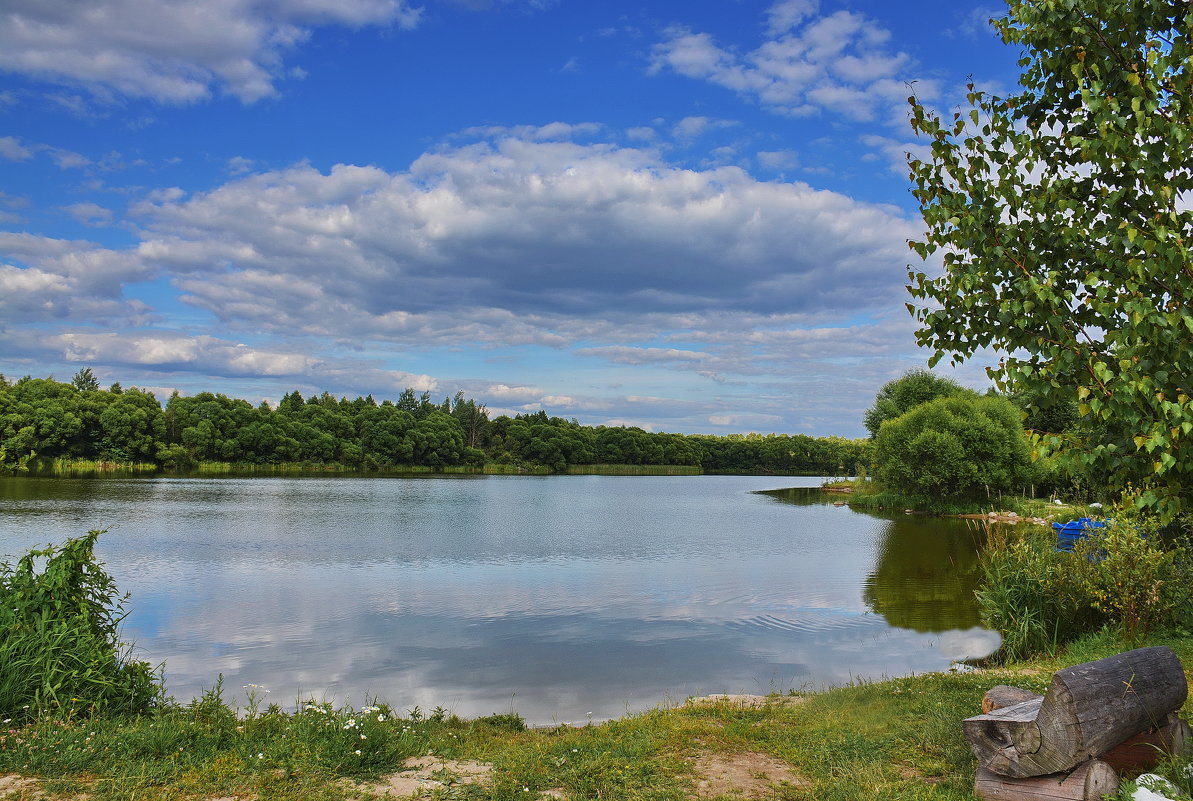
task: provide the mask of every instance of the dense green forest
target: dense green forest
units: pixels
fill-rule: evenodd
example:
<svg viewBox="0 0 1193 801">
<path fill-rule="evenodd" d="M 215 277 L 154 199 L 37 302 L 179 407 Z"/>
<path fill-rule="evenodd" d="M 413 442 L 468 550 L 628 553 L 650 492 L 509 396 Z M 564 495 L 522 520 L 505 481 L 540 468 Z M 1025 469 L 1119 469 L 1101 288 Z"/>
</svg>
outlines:
<svg viewBox="0 0 1193 801">
<path fill-rule="evenodd" d="M 164 406 L 149 392 L 117 385 L 102 390 L 89 370 L 83 369 L 69 383 L 26 377 L 11 383 L 0 375 L 0 468 L 37 470 L 59 459 L 147 465 L 182 473 L 211 462 L 250 466 L 299 465 L 377 472 L 400 471 L 402 467 L 482 469 L 486 464 L 564 471 L 575 465 L 681 465 L 708 472 L 754 472 L 845 475 L 866 461 L 866 440 L 759 434 L 719 436 L 654 433 L 631 427 L 587 426 L 542 412 L 490 418 L 485 407 L 459 393 L 438 403 L 407 388 L 395 401 L 363 397 L 338 399 L 325 392 L 305 398 L 297 391 L 285 395 L 275 407 L 206 392 L 187 397 L 174 392 Z"/>
</svg>

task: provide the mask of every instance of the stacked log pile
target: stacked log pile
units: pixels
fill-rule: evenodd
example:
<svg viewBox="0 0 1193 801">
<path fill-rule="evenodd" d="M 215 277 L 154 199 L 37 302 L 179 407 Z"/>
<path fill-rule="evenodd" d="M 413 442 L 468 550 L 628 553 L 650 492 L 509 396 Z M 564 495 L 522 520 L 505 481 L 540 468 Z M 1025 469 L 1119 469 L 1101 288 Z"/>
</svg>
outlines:
<svg viewBox="0 0 1193 801">
<path fill-rule="evenodd" d="M 963 721 L 963 729 L 979 764 L 974 794 L 987 801 L 1093 801 L 1118 789 L 1119 771 L 1147 769 L 1168 753 L 1184 753 L 1191 741 L 1189 725 L 1174 714 L 1187 699 L 1187 684 L 1181 664 L 1170 648 L 1160 646 L 1132 651 L 1058 671 L 1043 697 L 1019 688 L 999 686 L 988 691 L 982 702 L 983 714 Z"/>
</svg>

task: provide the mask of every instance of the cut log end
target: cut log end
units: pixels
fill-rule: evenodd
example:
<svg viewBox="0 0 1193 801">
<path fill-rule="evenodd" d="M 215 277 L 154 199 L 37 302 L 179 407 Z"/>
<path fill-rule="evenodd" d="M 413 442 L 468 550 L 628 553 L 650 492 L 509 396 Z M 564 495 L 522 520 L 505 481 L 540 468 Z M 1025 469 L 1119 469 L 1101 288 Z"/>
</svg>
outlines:
<svg viewBox="0 0 1193 801">
<path fill-rule="evenodd" d="M 975 784 L 975 796 L 984 801 L 1100 801 L 1103 796 L 1115 793 L 1119 786 L 1119 774 L 1108 764 L 1100 760 L 1088 760 L 1070 772 L 1025 778 L 1012 778 L 995 773 L 982 767 L 978 768 Z"/>
<path fill-rule="evenodd" d="M 982 698 L 981 709 L 983 714 L 987 714 L 995 710 L 1008 707 L 1031 700 L 1042 698 L 1039 694 L 1017 687 L 1005 685 L 997 685 L 986 692 Z"/>
<path fill-rule="evenodd" d="M 995 710 L 988 714 L 967 719 L 962 722 L 963 731 L 981 765 L 997 773 L 1008 776 L 1021 777 L 1056 772 L 1044 770 L 1032 770 L 1036 763 L 1030 758 L 1040 750 L 1041 742 L 1040 730 L 1036 723 L 1042 701 L 1039 697 L 1021 703 Z"/>
</svg>

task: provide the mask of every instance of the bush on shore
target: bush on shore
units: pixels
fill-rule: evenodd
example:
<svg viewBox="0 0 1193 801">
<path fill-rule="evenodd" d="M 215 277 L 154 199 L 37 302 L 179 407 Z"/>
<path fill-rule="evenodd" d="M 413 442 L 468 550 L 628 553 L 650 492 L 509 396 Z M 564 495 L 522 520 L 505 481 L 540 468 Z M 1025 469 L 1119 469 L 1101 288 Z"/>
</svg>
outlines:
<svg viewBox="0 0 1193 801">
<path fill-rule="evenodd" d="M 1158 519 L 1140 511 L 1129 490 L 1114 510 L 1106 527 L 1078 541 L 1072 551 L 1057 550 L 1055 533 L 1041 530 L 1017 540 L 991 543 L 983 559 L 984 579 L 977 595 L 985 623 L 1003 634 L 1002 656 L 1012 661 L 1043 653 L 1055 653 L 1058 646 L 1104 626 L 1116 632 L 1124 644 L 1134 646 L 1152 630 L 1193 628 L 1193 606 L 1186 591 L 1193 579 L 1193 554 L 1182 542 L 1165 542 L 1170 532 L 1161 528 Z"/>
<path fill-rule="evenodd" d="M 901 416 L 883 422 L 874 440 L 873 453 L 878 467 L 877 476 L 884 485 L 912 495 L 926 497 L 973 498 L 999 491 L 1015 492 L 1031 483 L 1035 477 L 1018 412 L 1010 401 L 1002 397 L 953 394 L 921 404 Z"/>
<path fill-rule="evenodd" d="M 29 552 L 15 564 L 0 563 L 0 712 L 6 718 L 28 720 L 47 712 L 69 715 L 79 714 L 145 712 L 162 701 L 161 675 L 147 663 L 133 659 L 119 639 L 119 628 L 126 611 L 113 579 L 104 572 L 94 555 L 94 545 L 101 531 L 94 531 L 63 544 Z"/>
</svg>

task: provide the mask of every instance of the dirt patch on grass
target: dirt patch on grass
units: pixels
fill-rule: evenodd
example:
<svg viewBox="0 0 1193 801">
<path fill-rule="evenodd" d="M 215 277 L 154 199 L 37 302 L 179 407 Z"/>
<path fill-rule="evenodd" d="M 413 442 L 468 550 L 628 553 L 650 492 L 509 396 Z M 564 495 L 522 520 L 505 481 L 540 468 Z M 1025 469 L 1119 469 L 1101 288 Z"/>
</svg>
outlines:
<svg viewBox="0 0 1193 801">
<path fill-rule="evenodd" d="M 900 776 L 903 780 L 916 780 L 929 785 L 937 784 L 945 780 L 943 776 L 925 776 L 917 767 L 903 763 L 897 765 Z"/>
<path fill-rule="evenodd" d="M 769 755 L 755 752 L 744 752 L 731 754 L 705 754 L 696 759 L 693 770 L 696 776 L 695 798 L 705 799 L 728 795 L 739 797 L 743 799 L 769 799 L 774 797 L 775 788 L 785 785 L 800 787 L 809 786 L 808 780 L 784 763 Z"/>
<path fill-rule="evenodd" d="M 45 797 L 39 788 L 39 783 L 36 779 L 25 777 L 15 774 L 0 775 L 0 799 L 31 799 Z"/>
<path fill-rule="evenodd" d="M 402 770 L 384 777 L 378 782 L 354 784 L 355 789 L 377 797 L 408 798 L 430 794 L 434 790 L 454 786 L 482 783 L 488 778 L 492 769 L 490 765 L 473 761 L 447 760 L 432 756 L 407 759 Z"/>
</svg>

